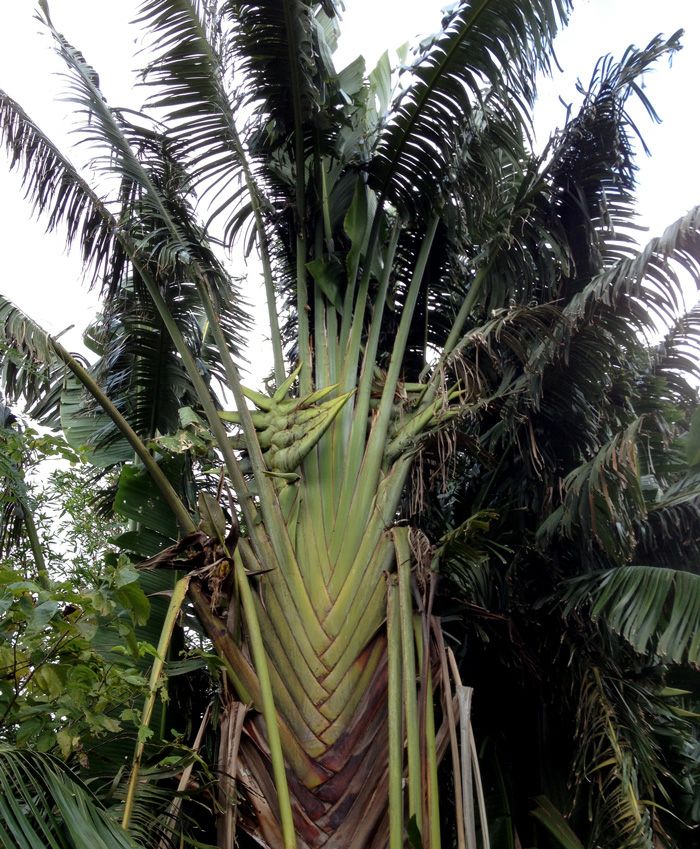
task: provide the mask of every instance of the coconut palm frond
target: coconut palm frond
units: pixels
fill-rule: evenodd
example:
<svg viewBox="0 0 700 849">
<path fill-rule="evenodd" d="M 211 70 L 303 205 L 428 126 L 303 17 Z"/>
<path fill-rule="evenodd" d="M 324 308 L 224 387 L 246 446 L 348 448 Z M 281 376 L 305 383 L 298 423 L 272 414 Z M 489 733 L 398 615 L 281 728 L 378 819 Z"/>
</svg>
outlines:
<svg viewBox="0 0 700 849">
<path fill-rule="evenodd" d="M 180 145 L 170 139 L 155 126 L 128 121 L 121 112 L 110 108 L 95 83 L 95 73 L 82 56 L 52 24 L 46 15 L 45 21 L 57 44 L 57 50 L 69 68 L 69 94 L 87 119 L 82 130 L 83 138 L 95 151 L 93 164 L 113 175 L 118 173 L 121 183 L 120 241 L 127 246 L 130 260 L 142 266 L 153 263 L 161 275 L 182 275 L 190 278 L 214 300 L 220 312 L 231 312 L 230 326 L 240 331 L 246 320 L 237 303 L 231 280 L 212 250 L 205 231 L 195 222 L 190 203 L 191 181 L 181 160 Z M 239 335 L 231 342 L 240 343 Z"/>
<path fill-rule="evenodd" d="M 212 218 L 226 212 L 229 225 L 238 216 L 249 217 L 251 210 L 246 208 L 252 193 L 254 205 L 263 206 L 264 202 L 241 138 L 236 116 L 239 105 L 229 79 L 232 69 L 227 66 L 227 33 L 222 29 L 220 11 L 214 6 L 194 0 L 148 0 L 141 5 L 136 23 L 144 25 L 150 33 L 153 58 L 141 74 L 143 83 L 154 90 L 148 100 L 148 106 L 159 111 L 168 125 L 168 135 L 179 143 L 181 154 L 189 163 L 192 179 L 197 182 L 198 199 L 213 193 L 210 205 L 215 211 Z"/>
</svg>

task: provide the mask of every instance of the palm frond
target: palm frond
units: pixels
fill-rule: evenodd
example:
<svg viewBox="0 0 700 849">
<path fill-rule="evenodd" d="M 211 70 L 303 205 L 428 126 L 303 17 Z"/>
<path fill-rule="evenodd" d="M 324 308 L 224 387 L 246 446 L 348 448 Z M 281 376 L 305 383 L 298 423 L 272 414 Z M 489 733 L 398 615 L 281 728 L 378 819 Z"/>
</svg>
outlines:
<svg viewBox="0 0 700 849">
<path fill-rule="evenodd" d="M 229 46 L 233 54 L 237 72 L 245 79 L 242 95 L 257 110 L 253 130 L 257 137 L 251 140 L 253 149 L 273 151 L 281 146 L 307 144 L 315 126 L 324 130 L 322 144 L 327 145 L 332 139 L 333 115 L 329 106 L 332 101 L 335 87 L 335 75 L 328 52 L 320 49 L 319 40 L 323 35 L 318 26 L 319 3 L 301 0 L 224 0 L 222 12 L 232 25 Z M 326 15 L 335 15 L 335 2 L 324 3 Z M 296 167 L 303 168 L 303 162 L 296 162 Z"/>
<path fill-rule="evenodd" d="M 585 575 L 567 582 L 561 592 L 566 616 L 576 609 L 588 608 L 593 619 L 600 619 L 623 637 L 640 653 L 653 653 L 670 662 L 698 664 L 700 660 L 700 575 L 671 569 L 651 566 L 623 566 L 618 568 Z"/>
<path fill-rule="evenodd" d="M 156 89 L 148 100 L 149 106 L 164 114 L 169 136 L 180 144 L 182 156 L 190 163 L 192 179 L 198 181 L 198 198 L 215 191 L 215 215 L 227 210 L 229 222 L 243 210 L 247 194 L 260 191 L 254 184 L 236 122 L 237 104 L 227 79 L 231 69 L 226 67 L 225 42 L 218 9 L 197 0 L 147 0 L 141 4 L 136 22 L 145 25 L 151 34 L 151 50 L 154 56 L 142 73 L 143 84 Z"/>
<path fill-rule="evenodd" d="M 632 137 L 636 129 L 625 107 L 632 92 L 637 92 L 653 118 L 656 114 L 640 89 L 640 77 L 660 56 L 672 54 L 679 47 L 677 34 L 667 40 L 656 38 L 643 50 L 629 49 L 618 64 L 609 57 L 598 63 L 587 91 L 580 87 L 584 102 L 538 160 L 530 155 L 522 142 L 511 139 L 511 154 L 518 148 L 515 165 L 505 156 L 503 138 L 508 128 L 485 108 L 453 162 L 454 177 L 453 198 L 443 213 L 450 238 L 438 248 L 444 265 L 429 278 L 425 301 L 435 300 L 426 327 L 437 344 L 441 316 L 453 318 L 465 297 L 473 302 L 471 311 L 476 314 L 511 305 L 571 296 L 605 266 L 635 253 L 633 205 L 634 175 Z M 470 292 L 475 269 L 481 269 L 479 291 Z"/>
<path fill-rule="evenodd" d="M 22 457 L 18 456 L 16 438 L 16 419 L 8 407 L 0 402 L 0 558 L 7 557 L 20 540 L 28 498 L 28 489 L 21 465 Z"/>
<path fill-rule="evenodd" d="M 598 542 L 608 555 L 617 558 L 626 558 L 634 543 L 631 527 L 633 519 L 645 510 L 639 475 L 637 442 L 643 420 L 638 419 L 598 449 L 594 457 L 570 471 L 562 483 L 563 496 L 561 505 L 552 512 L 540 526 L 537 533 L 540 538 L 546 538 L 555 532 L 571 537 L 577 527 Z"/>
<path fill-rule="evenodd" d="M 65 374 L 65 366 L 55 353 L 47 332 L 4 296 L 0 295 L 0 390 L 10 403 L 22 402 L 33 417 L 48 425 L 57 426 L 59 397 Z"/>
<path fill-rule="evenodd" d="M 0 744 L 0 843 L 8 849 L 101 849 L 137 849 L 137 845 L 106 812 L 86 786 L 62 763 L 51 756 Z"/>
<path fill-rule="evenodd" d="M 171 265 L 162 267 L 167 251 L 147 258 L 151 228 L 162 234 L 162 227 L 148 221 L 147 201 L 143 200 L 143 190 L 129 174 L 123 178 L 118 203 L 122 210 L 113 215 L 108 205 L 99 198 L 76 170 L 31 121 L 16 103 L 2 93 L 0 103 L 0 129 L 16 164 L 23 169 L 23 180 L 37 213 L 47 215 L 49 230 L 64 225 L 69 243 L 78 238 L 84 261 L 110 298 L 113 319 L 125 305 L 124 297 L 115 297 L 128 283 L 132 254 L 139 253 L 142 261 L 165 283 L 189 330 L 185 335 L 191 340 L 200 340 L 194 346 L 202 363 L 212 370 L 212 377 L 221 377 L 219 361 L 211 344 L 202 345 L 204 323 L 201 305 L 193 314 L 192 285 L 180 262 L 174 275 Z M 30 405 L 42 399 L 32 410 L 32 416 L 56 425 L 62 370 L 44 356 L 41 367 L 19 351 L 28 338 L 22 330 L 14 347 L 3 359 L 5 392 L 11 401 L 23 394 Z M 151 188 L 160 186 L 175 215 L 188 220 L 190 211 L 180 196 L 188 181 L 169 152 L 166 140 L 153 132 L 134 128 L 131 136 L 143 155 L 159 161 L 160 169 L 151 175 Z M 205 260 L 214 271 L 210 278 L 220 282 L 216 289 L 221 296 L 221 323 L 232 349 L 237 350 L 246 322 L 239 301 L 230 294 L 230 281 L 210 252 L 201 246 L 202 236 L 195 231 L 192 238 L 206 255 Z M 94 86 L 94 73 L 75 50 L 74 61 L 81 62 L 87 88 Z M 15 307 L 5 305 L 2 312 L 7 345 L 11 335 L 10 319 Z M 60 49 L 69 54 L 73 50 L 63 38 Z M 185 289 L 190 291 L 189 299 L 180 297 Z M 129 393 L 134 389 L 134 380 L 129 380 Z M 129 396 L 145 400 L 146 394 Z M 127 223 L 128 233 L 118 221 Z M 121 371 L 122 383 L 127 374 Z"/>
<path fill-rule="evenodd" d="M 164 325 L 153 304 L 138 273 L 134 270 L 130 276 L 124 278 L 105 306 L 104 312 L 88 330 L 86 340 L 99 359 L 92 368 L 92 373 L 137 434 L 147 441 L 159 434 L 174 433 L 179 427 L 178 411 L 183 407 L 199 408 L 195 391 Z M 224 383 L 224 375 L 219 356 L 208 335 L 206 320 L 197 289 L 189 279 L 174 274 L 158 278 L 161 283 L 161 293 L 190 350 L 194 353 L 207 384 Z M 237 327 L 224 327 L 229 339 L 236 336 Z M 89 402 L 83 411 L 89 415 L 98 412 Z M 230 314 L 223 313 L 222 324 L 229 318 Z M 110 434 L 119 437 L 114 428 L 110 427 Z"/>
<path fill-rule="evenodd" d="M 653 120 L 660 120 L 642 89 L 642 76 L 663 56 L 671 57 L 680 47 L 679 36 L 679 31 L 666 40 L 657 35 L 644 49 L 629 47 L 618 63 L 609 55 L 598 61 L 587 88 L 577 85 L 584 100 L 578 112 L 568 120 L 564 128 L 551 142 L 545 172 L 550 185 L 553 223 L 566 233 L 572 266 L 565 280 L 565 296 L 570 296 L 604 268 L 633 254 L 636 242 L 635 234 L 639 229 L 634 208 L 634 191 L 636 183 L 634 156 L 635 137 L 642 139 L 627 107 L 630 97 L 635 94 Z"/>
<path fill-rule="evenodd" d="M 625 312 L 639 329 L 651 335 L 661 326 L 673 325 L 683 312 L 683 293 L 684 281 L 689 279 L 696 287 L 700 287 L 700 207 L 695 207 L 667 228 L 662 235 L 649 241 L 643 250 L 619 260 L 598 274 L 570 301 L 565 310 L 569 316 L 581 316 L 588 310 L 594 310 L 596 304 L 603 304 Z"/>
<path fill-rule="evenodd" d="M 141 125 L 128 121 L 120 111 L 111 109 L 95 84 L 95 72 L 85 61 L 83 55 L 60 34 L 46 15 L 46 22 L 57 43 L 57 50 L 69 68 L 69 95 L 86 117 L 85 126 L 81 128 L 84 141 L 94 148 L 93 166 L 111 174 L 119 173 L 121 180 L 120 240 L 130 245 L 130 258 L 153 263 L 160 273 L 193 277 L 209 290 L 220 312 L 231 312 L 231 324 L 239 330 L 246 320 L 235 301 L 232 282 L 213 252 L 204 229 L 196 223 L 189 200 L 191 181 L 181 160 L 181 144 L 168 138 L 157 126 Z"/>
<path fill-rule="evenodd" d="M 646 517 L 638 522 L 636 528 L 637 546 L 634 559 L 642 564 L 662 566 L 674 569 L 694 569 L 700 555 L 700 487 L 697 482 L 692 491 L 676 496 L 669 493 L 669 499 L 663 498 L 660 502 L 650 505 Z"/>
<path fill-rule="evenodd" d="M 633 138 L 638 132 L 626 108 L 631 94 L 637 94 L 653 118 L 657 116 L 641 88 L 641 77 L 658 60 L 679 50 L 679 32 L 667 40 L 657 37 L 643 50 L 630 48 L 617 64 L 608 56 L 597 64 L 587 90 L 578 85 L 583 101 L 578 111 L 568 116 L 564 128 L 556 133 L 540 160 L 522 153 L 524 165 L 510 166 L 503 156 L 496 164 L 478 161 L 481 146 L 491 158 L 500 146 L 489 134 L 489 121 L 480 134 L 475 132 L 463 154 L 464 165 L 458 160 L 454 166 L 457 177 L 457 196 L 465 217 L 462 227 L 454 227 L 455 232 L 469 232 L 471 245 L 462 246 L 462 256 L 489 266 L 481 287 L 485 310 L 504 308 L 509 302 L 569 298 L 604 267 L 635 254 L 637 226 L 634 209 L 635 167 L 633 163 Z M 496 176 L 488 190 L 474 188 L 474 171 L 481 182 L 490 174 Z M 473 245 L 477 245 L 480 253 L 475 259 Z"/>
<path fill-rule="evenodd" d="M 72 164 L 33 122 L 20 106 L 4 92 L 0 90 L 0 143 L 4 145 L 10 158 L 10 167 L 20 170 L 23 189 L 36 214 L 46 219 L 47 230 L 52 231 L 61 226 L 65 228 L 67 247 L 77 242 L 84 263 L 95 281 L 106 274 L 110 266 L 119 266 L 124 257 L 116 238 L 115 223 L 106 205 L 90 187 Z"/>
<path fill-rule="evenodd" d="M 379 141 L 371 167 L 372 182 L 382 197 L 388 198 L 406 213 L 424 209 L 441 189 L 446 175 L 483 103 L 487 103 L 488 113 L 506 121 L 516 139 L 525 123 L 524 116 L 534 97 L 534 82 L 537 71 L 548 67 L 551 43 L 559 24 L 566 19 L 570 4 L 565 0 L 538 0 L 529 4 L 483 0 L 479 2 L 462 2 L 444 18 L 440 33 L 423 45 L 408 73 L 410 82 L 395 102 Z M 509 144 L 508 133 L 502 133 L 505 153 Z"/>
<path fill-rule="evenodd" d="M 580 744 L 575 770 L 579 782 L 588 784 L 593 823 L 593 834 L 596 844 L 619 849 L 652 849 L 654 842 L 651 807 L 644 794 L 650 790 L 643 782 L 637 759 L 642 753 L 635 750 L 634 743 L 640 735 L 635 733 L 635 725 L 639 720 L 625 704 L 623 694 L 615 694 L 619 698 L 613 699 L 610 689 L 615 687 L 615 682 L 608 679 L 600 669 L 593 667 L 584 675 L 581 685 L 577 718 L 577 734 Z"/>
<path fill-rule="evenodd" d="M 671 327 L 656 347 L 654 359 L 653 373 L 664 377 L 671 387 L 675 389 L 680 398 L 688 398 L 692 391 L 689 379 L 694 382 L 700 380 L 700 300 L 693 307 L 682 315 Z"/>
<path fill-rule="evenodd" d="M 493 540 L 490 526 L 499 520 L 499 515 L 494 510 L 483 510 L 471 516 L 457 527 L 450 530 L 442 536 L 433 556 L 433 567 L 450 579 L 459 589 L 469 603 L 487 610 L 491 609 L 494 596 L 499 592 L 503 580 L 494 565 L 499 563 L 504 563 L 512 552 L 508 547 Z"/>
</svg>

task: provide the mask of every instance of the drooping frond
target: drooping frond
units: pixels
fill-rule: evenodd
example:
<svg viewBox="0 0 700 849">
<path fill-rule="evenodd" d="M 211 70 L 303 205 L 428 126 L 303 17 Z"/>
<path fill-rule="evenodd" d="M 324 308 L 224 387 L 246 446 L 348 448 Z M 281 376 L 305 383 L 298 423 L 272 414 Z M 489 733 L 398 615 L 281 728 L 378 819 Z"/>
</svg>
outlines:
<svg viewBox="0 0 700 849">
<path fill-rule="evenodd" d="M 28 498 L 28 489 L 22 469 L 22 452 L 18 451 L 19 443 L 17 439 L 16 418 L 8 407 L 0 401 L 0 558 L 8 557 L 21 538 Z"/>
<path fill-rule="evenodd" d="M 597 450 L 594 457 L 570 471 L 561 484 L 563 495 L 561 505 L 552 512 L 538 530 L 538 536 L 546 538 L 555 532 L 571 537 L 577 527 L 597 541 L 610 557 L 626 557 L 634 543 L 631 526 L 638 513 L 645 510 L 639 478 L 637 444 L 643 420 L 637 419 Z"/>
<path fill-rule="evenodd" d="M 595 276 L 580 293 L 574 296 L 564 311 L 571 316 L 582 315 L 588 309 L 595 309 L 595 304 L 600 303 L 624 310 L 639 329 L 651 334 L 660 326 L 674 324 L 683 310 L 683 292 L 684 276 L 700 289 L 700 207 L 695 207 L 664 231 L 662 235 L 649 241 L 642 251 L 621 259 Z"/>
<path fill-rule="evenodd" d="M 570 296 L 604 268 L 631 255 L 635 248 L 636 214 L 634 207 L 635 171 L 634 144 L 639 132 L 627 109 L 628 100 L 634 94 L 655 121 L 659 119 L 641 86 L 644 73 L 663 56 L 672 56 L 680 47 L 679 32 L 667 39 L 657 36 L 643 49 L 629 47 L 618 63 L 608 56 L 598 61 L 587 89 L 579 83 L 579 91 L 583 96 L 583 104 L 551 142 L 545 172 L 550 187 L 552 223 L 566 233 L 571 264 L 565 296 Z"/>
<path fill-rule="evenodd" d="M 646 516 L 638 520 L 636 528 L 638 543 L 635 559 L 642 564 L 663 566 L 673 569 L 686 569 L 694 572 L 700 553 L 700 475 L 695 471 L 685 472 L 682 453 L 680 457 L 677 443 L 666 451 L 651 467 L 659 477 L 666 474 L 673 482 L 663 491 L 656 475 L 649 475 L 648 482 L 651 497 Z"/>
<path fill-rule="evenodd" d="M 242 138 L 240 117 L 241 97 L 232 90 L 228 31 L 217 7 L 190 0 L 150 0 L 141 5 L 139 21 L 147 25 L 152 35 L 152 51 L 155 56 L 143 73 L 144 83 L 156 90 L 147 103 L 164 114 L 168 127 L 168 137 L 177 141 L 179 155 L 186 161 L 200 201 L 207 195 L 210 222 L 221 219 L 223 223 L 223 241 L 230 248 L 245 227 L 250 227 L 250 234 L 246 239 L 248 253 L 256 240 L 262 261 L 276 373 L 279 380 L 284 371 L 278 319 L 276 294 L 280 287 L 273 282 L 271 256 L 277 249 L 273 230 L 266 231 L 263 221 L 270 221 L 271 200 L 266 197 L 258 173 L 261 164 L 252 160 Z"/>
<path fill-rule="evenodd" d="M 687 397 L 690 389 L 688 377 L 695 381 L 700 380 L 700 301 L 679 318 L 656 347 L 654 354 L 653 374 L 662 377 L 683 397 Z"/>
<path fill-rule="evenodd" d="M 80 175 L 76 169 L 31 120 L 20 106 L 4 92 L 0 90 L 0 144 L 4 145 L 10 157 L 10 166 L 19 170 L 26 196 L 39 216 L 43 217 L 49 232 L 64 226 L 68 248 L 77 241 L 84 264 L 90 269 L 93 280 L 97 280 L 112 267 L 119 267 L 120 248 L 116 238 L 115 222 L 104 203 Z"/>
<path fill-rule="evenodd" d="M 196 395 L 165 328 L 138 275 L 134 274 L 122 281 L 100 317 L 88 330 L 85 337 L 87 344 L 99 357 L 90 371 L 138 435 L 148 442 L 158 434 L 175 432 L 179 426 L 178 411 L 183 406 L 197 407 Z M 190 282 L 177 280 L 164 282 L 162 291 L 171 312 L 191 350 L 196 353 L 208 380 L 222 377 L 218 358 L 212 357 L 203 341 L 205 321 L 194 287 Z M 121 442 L 120 434 L 108 419 L 101 428 L 95 418 L 100 418 L 100 411 L 81 392 L 79 386 L 71 385 L 62 398 L 62 417 L 65 428 L 70 407 L 70 424 L 80 432 L 83 424 L 91 445 L 106 448 L 116 440 Z"/>
<path fill-rule="evenodd" d="M 640 718 L 625 704 L 623 694 L 615 692 L 616 682 L 606 677 L 601 669 L 591 667 L 582 679 L 577 719 L 577 736 L 579 744 L 575 768 L 579 782 L 589 786 L 594 833 L 597 845 L 622 849 L 652 849 L 654 842 L 651 811 L 646 799 L 650 788 L 644 785 L 639 766 L 641 752 L 637 752 L 634 745 L 640 736 L 635 731 Z"/>
<path fill-rule="evenodd" d="M 211 205 L 219 212 L 227 211 L 230 220 L 249 199 L 250 192 L 257 193 L 236 122 L 236 103 L 228 81 L 223 39 L 217 10 L 197 0 L 147 0 L 141 4 L 136 22 L 148 27 L 152 39 L 151 50 L 154 56 L 142 73 L 143 84 L 156 90 L 148 100 L 148 106 L 158 110 L 168 124 L 168 135 L 179 143 L 181 155 L 190 163 L 192 180 L 197 182 L 198 198 L 209 192 L 215 192 Z"/>
<path fill-rule="evenodd" d="M 678 33 L 670 39 L 655 38 L 644 50 L 630 49 L 618 64 L 609 57 L 597 65 L 579 112 L 568 118 L 565 128 L 553 138 L 540 160 L 531 156 L 523 146 L 514 163 L 505 155 L 501 137 L 508 129 L 485 110 L 453 162 L 454 175 L 451 204 L 443 211 L 450 240 L 439 248 L 444 267 L 428 280 L 426 296 L 432 289 L 436 301 L 426 328 L 434 337 L 442 316 L 453 318 L 463 300 L 471 304 L 473 317 L 511 304 L 570 297 L 606 265 L 635 254 L 635 243 L 630 234 L 635 230 L 633 204 L 634 175 L 632 137 L 635 130 L 625 106 L 632 92 L 638 92 L 651 114 L 655 115 L 639 86 L 640 76 L 661 56 L 673 53 L 678 47 Z"/>
<path fill-rule="evenodd" d="M 633 163 L 633 137 L 637 130 L 626 109 L 631 94 L 638 94 L 643 104 L 655 115 L 640 86 L 643 74 L 660 58 L 679 50 L 678 33 L 669 39 L 655 38 L 644 50 L 630 48 L 617 64 L 609 57 L 597 64 L 588 88 L 579 87 L 584 99 L 578 111 L 569 116 L 563 129 L 554 136 L 540 160 L 524 155 L 525 165 L 512 165 L 503 157 L 497 168 L 487 163 L 475 168 L 473 139 L 465 151 L 465 164 L 455 163 L 458 194 L 466 216 L 461 229 L 469 234 L 469 244 L 462 250 L 467 259 L 477 245 L 480 265 L 487 265 L 478 300 L 484 302 L 482 309 L 502 308 L 514 299 L 523 302 L 570 297 L 605 267 L 636 254 L 634 207 L 635 167 Z M 491 174 L 499 176 L 487 193 L 482 187 L 476 196 L 471 196 L 473 181 Z M 488 136 L 488 124 L 483 144 L 493 157 L 494 140 Z"/>
<path fill-rule="evenodd" d="M 56 426 L 60 391 L 65 373 L 65 367 L 55 353 L 46 331 L 37 324 L 4 296 L 0 295 L 0 391 L 10 403 L 23 403 L 32 416 L 46 424 Z"/>
<path fill-rule="evenodd" d="M 588 609 L 593 619 L 601 619 L 613 630 L 620 634 L 640 653 L 654 653 L 667 662 L 699 664 L 700 660 L 700 574 L 652 566 L 623 566 L 616 569 L 585 575 L 567 582 L 562 596 L 567 614 L 576 609 Z"/>
<path fill-rule="evenodd" d="M 140 154 L 159 166 L 150 172 L 141 167 L 136 154 L 129 148 L 133 169 L 124 173 L 118 199 L 112 204 L 102 201 L 68 161 L 14 102 L 3 93 L 0 97 L 0 131 L 12 156 L 12 163 L 21 168 L 27 193 L 37 212 L 47 218 L 49 229 L 65 226 L 69 244 L 78 239 L 85 264 L 110 298 L 121 287 L 133 259 L 177 286 L 188 247 L 199 254 L 198 258 L 206 268 L 206 278 L 214 283 L 214 291 L 220 298 L 221 322 L 232 349 L 238 348 L 246 323 L 239 300 L 232 296 L 232 283 L 208 247 L 204 233 L 190 222 L 191 211 L 183 194 L 189 190 L 188 178 L 178 164 L 166 139 L 152 131 L 130 125 L 132 140 Z M 163 222 L 157 213 L 164 213 L 170 222 L 184 222 L 177 231 L 181 244 L 174 247 L 160 241 L 158 249 L 152 242 L 153 231 L 163 240 Z M 75 52 L 73 58 L 82 70 L 86 92 L 94 94 L 104 112 L 111 114 L 94 87 L 94 73 Z M 72 49 L 63 38 L 60 50 L 70 57 Z M 127 140 L 118 134 L 119 120 L 114 117 L 117 135 L 127 148 Z M 149 187 L 160 203 L 149 203 Z M 179 269 L 173 274 L 173 261 Z M 91 117 L 89 129 L 94 130 Z M 86 110 L 91 105 L 84 100 Z"/>
<path fill-rule="evenodd" d="M 534 82 L 537 71 L 548 67 L 552 41 L 560 23 L 566 19 L 570 4 L 565 0 L 539 0 L 527 4 L 511 1 L 483 0 L 479 2 L 462 2 L 445 17 L 440 33 L 423 45 L 409 72 L 409 83 L 399 96 L 388 116 L 386 128 L 381 135 L 371 167 L 372 183 L 382 195 L 408 213 L 426 209 L 442 189 L 454 157 L 463 143 L 482 104 L 486 105 L 485 121 L 493 113 L 497 121 L 506 117 L 512 135 L 518 137 L 526 121 L 525 116 L 534 98 Z M 504 131 L 501 139 L 507 154 L 510 141 Z"/>
<path fill-rule="evenodd" d="M 8 849 L 122 849 L 137 849 L 137 845 L 106 812 L 90 791 L 71 770 L 55 758 L 41 753 L 17 749 L 0 743 L 0 843 Z"/>
<path fill-rule="evenodd" d="M 46 22 L 57 43 L 57 50 L 69 68 L 69 95 L 87 117 L 82 133 L 85 141 L 95 149 L 94 165 L 121 177 L 125 208 L 120 211 L 120 239 L 129 245 L 130 260 L 138 262 L 148 261 L 155 264 L 159 273 L 173 275 L 182 274 L 190 276 L 215 303 L 220 312 L 230 311 L 240 322 L 244 320 L 233 297 L 231 281 L 212 250 L 205 232 L 194 220 L 188 196 L 191 190 L 190 179 L 179 157 L 180 144 L 171 140 L 158 129 L 129 122 L 120 112 L 109 107 L 95 83 L 95 74 L 82 55 L 55 29 L 47 15 Z"/>
<path fill-rule="evenodd" d="M 325 38 L 318 19 L 320 15 L 335 15 L 335 2 L 326 2 L 322 13 L 318 3 L 305 0 L 224 0 L 221 13 L 233 24 L 229 42 L 237 71 L 245 80 L 242 94 L 255 110 L 254 132 L 258 140 L 252 140 L 253 148 L 262 151 L 272 151 L 291 142 L 294 159 L 303 150 L 314 127 L 318 129 L 324 145 L 329 144 L 328 130 L 332 124 L 332 112 L 329 108 L 334 85 L 334 75 L 328 52 L 319 49 L 319 39 Z"/>
<path fill-rule="evenodd" d="M 502 580 L 497 570 L 492 567 L 494 563 L 505 563 L 512 552 L 509 548 L 490 539 L 491 525 L 497 523 L 500 517 L 494 510 L 483 510 L 471 516 L 457 527 L 450 530 L 442 536 L 434 554 L 433 566 L 450 579 L 464 596 L 468 603 L 487 610 L 491 608 L 493 598 L 501 589 Z"/>
</svg>

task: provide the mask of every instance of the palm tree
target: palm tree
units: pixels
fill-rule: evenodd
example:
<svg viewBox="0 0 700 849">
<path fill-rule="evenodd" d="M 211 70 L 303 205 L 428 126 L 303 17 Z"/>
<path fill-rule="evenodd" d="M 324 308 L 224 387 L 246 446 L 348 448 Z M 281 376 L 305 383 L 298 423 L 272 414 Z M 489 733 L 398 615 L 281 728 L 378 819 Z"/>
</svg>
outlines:
<svg viewBox="0 0 700 849">
<path fill-rule="evenodd" d="M 86 336 L 99 360 L 87 367 L 5 299 L 0 299 L 0 328 L 12 356 L 4 362 L 4 392 L 56 418 L 74 443 L 89 443 L 95 465 L 123 465 L 113 504 L 130 525 L 120 544 L 168 577 L 176 572 L 121 815 L 127 829 L 145 785 L 140 779 L 145 743 L 178 610 L 189 598 L 226 679 L 220 729 L 221 760 L 240 794 L 219 793 L 217 843 L 232 847 L 237 826 L 266 846 L 439 847 L 446 800 L 438 790 L 438 765 L 450 749 L 456 841 L 462 847 L 488 835 L 483 807 L 476 823 L 469 692 L 444 638 L 437 574 L 458 575 L 472 613 L 490 566 L 511 558 L 518 529 L 532 563 L 537 542 L 522 516 L 543 523 L 538 558 L 551 566 L 550 579 L 576 571 L 558 547 L 577 527 L 601 570 L 624 562 L 634 534 L 627 529 L 646 511 L 629 507 L 640 473 L 635 451 L 648 438 L 636 412 L 599 395 L 605 381 L 642 380 L 650 354 L 641 334 L 680 314 L 678 266 L 698 276 L 700 226 L 696 209 L 640 252 L 633 240 L 631 125 L 624 106 L 650 63 L 678 49 L 678 34 L 600 65 L 580 110 L 537 156 L 528 143 L 536 76 L 550 67 L 552 39 L 569 12 L 569 0 L 494 0 L 456 4 L 395 83 L 386 55 L 368 76 L 360 59 L 339 72 L 331 62 L 339 21 L 335 2 L 144 0 L 138 20 L 152 40 L 143 82 L 150 94 L 141 114 L 114 108 L 103 99 L 95 70 L 55 27 L 45 0 L 41 15 L 69 69 L 70 93 L 97 172 L 116 179 L 117 189 L 103 197 L 7 95 L 0 97 L 1 134 L 35 207 L 52 228 L 62 225 L 104 294 L 104 314 Z M 239 246 L 257 254 L 266 297 L 272 368 L 267 393 L 245 387 L 240 379 L 241 339 L 248 319 L 222 252 Z M 699 613 L 673 609 L 679 660 L 698 649 L 689 636 Z M 600 615 L 625 590 L 593 574 Z M 567 846 L 562 815 L 542 801 L 539 816 Z M 657 633 L 678 576 L 675 572 L 657 593 Z M 659 482 L 693 497 L 688 479 L 677 474 Z M 579 678 L 593 691 L 601 678 L 582 662 Z M 516 481 L 538 484 L 521 496 L 505 491 Z M 600 740 L 599 720 L 585 716 L 590 739 Z M 593 797 L 602 804 L 615 784 L 615 775 Z M 572 587 L 568 609 L 579 612 L 580 598 Z"/>
</svg>

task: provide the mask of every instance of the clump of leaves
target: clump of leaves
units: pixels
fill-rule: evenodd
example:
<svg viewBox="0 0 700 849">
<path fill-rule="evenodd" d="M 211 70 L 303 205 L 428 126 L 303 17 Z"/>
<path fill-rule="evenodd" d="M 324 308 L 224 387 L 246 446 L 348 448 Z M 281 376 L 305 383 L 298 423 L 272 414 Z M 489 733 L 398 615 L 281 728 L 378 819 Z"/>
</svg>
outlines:
<svg viewBox="0 0 700 849">
<path fill-rule="evenodd" d="M 138 573 L 124 558 L 108 558 L 102 582 L 93 589 L 76 589 L 68 580 L 44 589 L 7 565 L 0 570 L 0 740 L 46 752 L 59 751 L 64 758 L 82 751 L 82 738 L 116 733 L 139 719 L 139 711 L 146 689 L 146 682 L 138 665 L 138 658 L 152 648 L 136 639 L 135 628 L 148 618 L 150 604 L 138 582 Z"/>
</svg>

